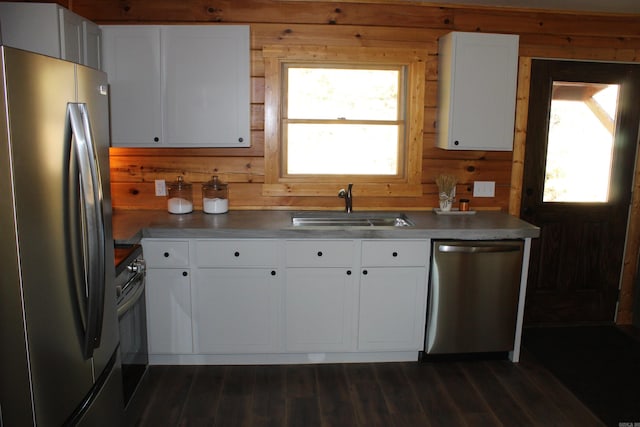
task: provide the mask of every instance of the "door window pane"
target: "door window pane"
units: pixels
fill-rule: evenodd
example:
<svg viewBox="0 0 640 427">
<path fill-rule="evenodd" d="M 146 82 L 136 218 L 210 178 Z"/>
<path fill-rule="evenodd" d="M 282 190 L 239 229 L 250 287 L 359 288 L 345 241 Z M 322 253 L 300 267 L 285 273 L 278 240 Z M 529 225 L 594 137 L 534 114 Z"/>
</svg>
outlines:
<svg viewBox="0 0 640 427">
<path fill-rule="evenodd" d="M 619 86 L 592 83 L 554 82 L 550 114 L 543 202 L 607 202 L 609 189 Z"/>
</svg>

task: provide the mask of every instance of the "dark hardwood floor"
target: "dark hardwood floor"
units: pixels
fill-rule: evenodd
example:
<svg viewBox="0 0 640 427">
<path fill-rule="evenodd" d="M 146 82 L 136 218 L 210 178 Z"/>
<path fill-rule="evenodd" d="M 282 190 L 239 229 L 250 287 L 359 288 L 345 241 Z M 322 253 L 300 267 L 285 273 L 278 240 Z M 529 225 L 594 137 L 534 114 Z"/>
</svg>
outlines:
<svg viewBox="0 0 640 427">
<path fill-rule="evenodd" d="M 588 409 L 546 370 L 525 353 L 518 365 L 505 360 L 438 361 L 407 363 L 289 365 L 265 366 L 150 366 L 146 383 L 139 396 L 139 409 L 132 422 L 136 426 L 363 426 L 525 426 L 599 426 L 603 425 Z"/>
</svg>

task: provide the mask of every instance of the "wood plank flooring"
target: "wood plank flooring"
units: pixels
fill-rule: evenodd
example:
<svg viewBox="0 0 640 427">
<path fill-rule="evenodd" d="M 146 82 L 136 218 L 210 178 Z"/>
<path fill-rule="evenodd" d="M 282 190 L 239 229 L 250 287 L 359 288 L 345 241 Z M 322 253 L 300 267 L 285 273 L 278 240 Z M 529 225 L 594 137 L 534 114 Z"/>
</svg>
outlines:
<svg viewBox="0 0 640 427">
<path fill-rule="evenodd" d="M 368 426 L 544 426 L 599 426 L 603 425 L 587 408 L 547 371 L 525 354 L 520 364 L 514 364 L 506 360 L 443 361 L 417 363 L 335 364 L 257 366 L 150 366 L 146 383 L 139 396 L 139 409 L 132 419 L 132 426 L 278 426 Z"/>
</svg>

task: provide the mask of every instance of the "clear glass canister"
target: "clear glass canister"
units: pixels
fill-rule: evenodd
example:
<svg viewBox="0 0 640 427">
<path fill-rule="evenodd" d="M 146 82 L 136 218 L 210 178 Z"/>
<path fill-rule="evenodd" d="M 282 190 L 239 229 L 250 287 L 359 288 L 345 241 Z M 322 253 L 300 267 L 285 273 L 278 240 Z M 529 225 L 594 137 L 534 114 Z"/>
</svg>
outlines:
<svg viewBox="0 0 640 427">
<path fill-rule="evenodd" d="M 212 176 L 211 180 L 202 185 L 203 201 L 203 212 L 213 214 L 226 213 L 228 210 L 228 185 L 219 181 L 218 176 Z"/>
<path fill-rule="evenodd" d="M 168 204 L 168 212 L 174 214 L 185 214 L 193 211 L 193 207 L 192 184 L 185 182 L 182 176 L 178 176 L 176 181 L 168 184 L 167 200 Z"/>
</svg>

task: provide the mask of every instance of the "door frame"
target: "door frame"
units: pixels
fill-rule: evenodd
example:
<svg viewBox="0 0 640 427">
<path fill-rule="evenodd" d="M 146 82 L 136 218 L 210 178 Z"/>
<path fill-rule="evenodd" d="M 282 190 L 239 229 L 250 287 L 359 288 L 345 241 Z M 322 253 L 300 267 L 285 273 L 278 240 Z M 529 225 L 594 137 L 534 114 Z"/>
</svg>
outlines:
<svg viewBox="0 0 640 427">
<path fill-rule="evenodd" d="M 633 323 L 634 293 L 639 291 L 636 287 L 636 276 L 639 266 L 638 257 L 640 253 L 640 150 L 636 150 L 636 155 L 633 179 L 630 209 L 627 221 L 627 230 L 620 277 L 619 290 L 619 297 L 614 320 L 617 325 L 628 325 Z M 509 203 L 509 214 L 519 217 L 522 198 L 522 189 L 524 173 L 525 149 L 527 133 L 531 64 L 533 59 L 556 60 L 564 60 L 559 58 L 548 58 L 520 57 L 518 79 L 512 167 L 511 185 Z M 619 61 L 601 61 L 614 63 Z M 637 318 L 640 313 L 636 313 Z"/>
</svg>

